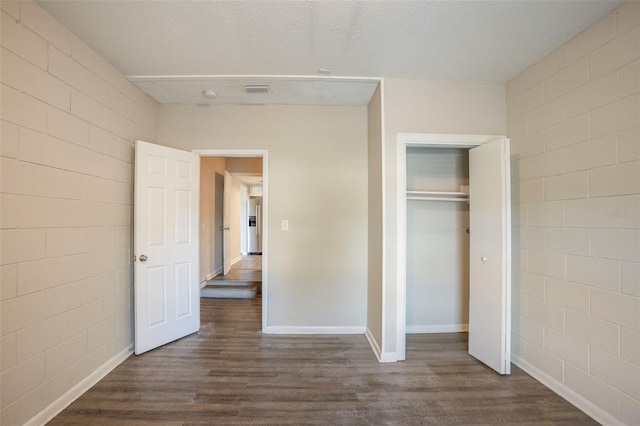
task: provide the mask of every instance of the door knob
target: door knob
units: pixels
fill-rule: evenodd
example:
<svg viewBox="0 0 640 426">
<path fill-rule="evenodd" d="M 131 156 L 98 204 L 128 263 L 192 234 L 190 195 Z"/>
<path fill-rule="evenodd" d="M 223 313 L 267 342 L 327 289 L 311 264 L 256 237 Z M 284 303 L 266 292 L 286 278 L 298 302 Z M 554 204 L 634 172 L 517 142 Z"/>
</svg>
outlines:
<svg viewBox="0 0 640 426">
<path fill-rule="evenodd" d="M 487 262 L 488 258 L 483 256 L 482 258 L 481 256 L 481 261 L 483 262 Z"/>
<path fill-rule="evenodd" d="M 230 227 L 221 227 L 218 229 L 225 231 L 231 230 L 230 229 Z"/>
<path fill-rule="evenodd" d="M 146 262 L 148 259 L 149 258 L 145 255 L 143 254 L 139 256 L 139 261 L 142 262 Z"/>
</svg>

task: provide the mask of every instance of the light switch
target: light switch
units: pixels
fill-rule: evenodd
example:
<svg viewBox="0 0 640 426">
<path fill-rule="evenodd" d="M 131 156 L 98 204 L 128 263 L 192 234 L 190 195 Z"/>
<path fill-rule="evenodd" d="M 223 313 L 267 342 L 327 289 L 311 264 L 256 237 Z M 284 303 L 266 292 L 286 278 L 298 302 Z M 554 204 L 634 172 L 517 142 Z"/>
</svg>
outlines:
<svg viewBox="0 0 640 426">
<path fill-rule="evenodd" d="M 281 221 L 281 230 L 284 231 L 288 231 L 289 229 L 289 224 L 287 219 Z"/>
</svg>

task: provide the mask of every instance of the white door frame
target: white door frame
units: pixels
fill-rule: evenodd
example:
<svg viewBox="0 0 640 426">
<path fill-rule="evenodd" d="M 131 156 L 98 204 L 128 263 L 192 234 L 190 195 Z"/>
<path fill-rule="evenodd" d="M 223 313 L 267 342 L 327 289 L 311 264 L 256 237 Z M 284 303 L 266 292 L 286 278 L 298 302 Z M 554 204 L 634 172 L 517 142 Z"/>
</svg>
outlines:
<svg viewBox="0 0 640 426">
<path fill-rule="evenodd" d="M 268 150 L 246 149 L 194 149 L 191 151 L 203 157 L 262 157 L 263 176 L 262 217 L 263 221 L 262 236 L 262 246 L 263 250 L 262 261 L 262 332 L 266 334 L 268 327 L 268 297 L 269 293 L 268 288 L 268 259 L 269 255 L 268 244 L 268 213 Z"/>
<path fill-rule="evenodd" d="M 470 148 L 472 148 L 505 136 L 501 135 L 430 134 L 398 133 L 397 138 L 397 257 L 397 271 L 396 284 L 397 288 L 396 325 L 396 353 L 398 361 L 406 359 L 406 246 L 407 242 L 406 223 L 406 151 L 408 147 Z"/>
</svg>

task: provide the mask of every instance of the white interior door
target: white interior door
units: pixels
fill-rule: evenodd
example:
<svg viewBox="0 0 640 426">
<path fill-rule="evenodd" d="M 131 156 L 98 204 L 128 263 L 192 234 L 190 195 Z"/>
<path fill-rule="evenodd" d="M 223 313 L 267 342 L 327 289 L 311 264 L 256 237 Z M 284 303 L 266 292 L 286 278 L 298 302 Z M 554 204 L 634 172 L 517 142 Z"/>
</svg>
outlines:
<svg viewBox="0 0 640 426">
<path fill-rule="evenodd" d="M 231 222 L 231 187 L 232 183 L 231 179 L 232 177 L 229 172 L 225 171 L 224 184 L 224 197 L 223 220 L 223 266 L 223 275 L 227 275 L 231 268 L 230 238 Z"/>
<path fill-rule="evenodd" d="M 135 194 L 134 233 L 135 237 L 134 290 L 135 353 L 140 354 L 197 331 L 200 327 L 199 284 L 198 206 L 199 200 L 200 159 L 196 154 L 136 140 L 135 151 Z"/>
<path fill-rule="evenodd" d="M 470 170 L 470 278 L 469 313 L 469 354 L 481 361 L 501 374 L 510 374 L 510 326 L 511 322 L 510 295 L 511 266 L 510 203 L 509 182 L 510 178 L 509 139 L 503 138 L 481 145 L 470 150 L 469 164 Z"/>
</svg>

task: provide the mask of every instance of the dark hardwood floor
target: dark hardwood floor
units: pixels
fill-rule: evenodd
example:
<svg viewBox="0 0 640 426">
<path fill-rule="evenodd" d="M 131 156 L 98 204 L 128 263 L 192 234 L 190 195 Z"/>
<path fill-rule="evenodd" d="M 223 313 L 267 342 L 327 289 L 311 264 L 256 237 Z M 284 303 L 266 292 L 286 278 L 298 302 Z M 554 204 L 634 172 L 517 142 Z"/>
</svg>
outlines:
<svg viewBox="0 0 640 426">
<path fill-rule="evenodd" d="M 432 425 L 559 424 L 589 425 L 597 423 L 516 367 L 511 376 L 501 377 L 466 354 L 466 333 L 409 335 L 407 343 L 408 361 L 383 365 L 377 362 L 364 336 L 298 336 L 264 335 L 260 333 L 261 298 L 251 300 L 202 299 L 202 328 L 200 332 L 140 356 L 132 356 L 50 422 L 51 425 L 153 425 L 226 424 Z"/>
</svg>

